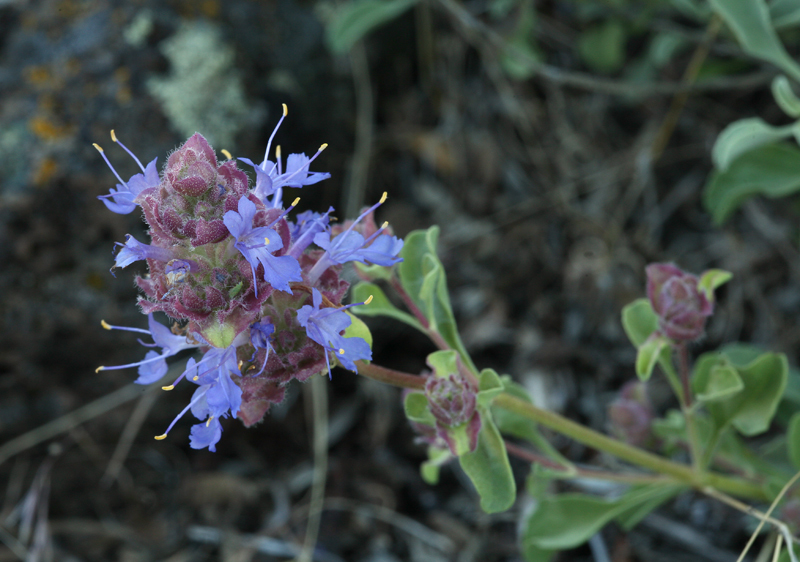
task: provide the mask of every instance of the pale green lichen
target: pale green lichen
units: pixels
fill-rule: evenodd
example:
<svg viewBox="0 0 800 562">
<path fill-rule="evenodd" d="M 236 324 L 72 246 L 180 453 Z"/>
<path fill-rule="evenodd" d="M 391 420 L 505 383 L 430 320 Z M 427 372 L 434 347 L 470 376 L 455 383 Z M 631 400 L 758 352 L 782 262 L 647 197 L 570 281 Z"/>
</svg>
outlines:
<svg viewBox="0 0 800 562">
<path fill-rule="evenodd" d="M 183 135 L 188 136 L 201 129 L 212 145 L 222 148 L 232 148 L 235 135 L 245 126 L 255 126 L 263 117 L 263 112 L 249 107 L 245 99 L 240 73 L 233 67 L 234 51 L 230 46 L 224 43 L 217 27 L 209 23 L 195 22 L 182 25 L 174 35 L 162 43 L 161 50 L 172 65 L 170 74 L 164 78 L 153 78 L 147 81 L 147 89 L 160 103 L 172 126 Z"/>
</svg>

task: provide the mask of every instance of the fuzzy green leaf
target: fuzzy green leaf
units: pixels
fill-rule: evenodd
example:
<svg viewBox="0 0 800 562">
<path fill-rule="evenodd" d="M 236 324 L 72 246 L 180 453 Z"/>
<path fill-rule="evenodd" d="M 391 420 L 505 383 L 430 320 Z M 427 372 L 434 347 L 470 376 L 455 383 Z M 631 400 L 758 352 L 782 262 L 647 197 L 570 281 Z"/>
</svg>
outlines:
<svg viewBox="0 0 800 562">
<path fill-rule="evenodd" d="M 762 195 L 772 198 L 784 197 L 800 190 L 800 149 L 787 143 L 763 145 L 740 156 L 723 172 L 715 171 L 704 189 L 703 202 L 706 209 L 712 216 L 716 224 L 722 224 L 746 200 L 755 195 Z"/>
<path fill-rule="evenodd" d="M 795 79 L 800 79 L 800 67 L 785 50 L 773 26 L 766 0 L 710 0 L 710 4 L 715 12 L 720 15 L 736 36 L 744 51 L 751 55 L 771 63 L 780 68 Z"/>
<path fill-rule="evenodd" d="M 726 399 L 740 392 L 744 389 L 744 385 L 736 369 L 727 364 L 718 364 L 711 367 L 707 377 L 703 379 L 705 384 L 704 388 L 699 388 L 699 383 L 696 387 L 696 395 L 697 399 L 703 402 L 712 402 Z"/>
<path fill-rule="evenodd" d="M 658 319 L 648 299 L 638 299 L 624 307 L 622 313 L 622 323 L 625 332 L 634 346 L 638 348 L 658 329 Z"/>
<path fill-rule="evenodd" d="M 473 372 L 477 371 L 460 338 L 450 302 L 445 272 L 436 250 L 439 231 L 438 226 L 433 226 L 427 230 L 417 230 L 406 236 L 404 246 L 400 255 L 404 260 L 396 265 L 401 283 L 404 289 L 428 320 L 430 330 L 438 332 L 451 348 L 458 351 L 463 361 Z"/>
<path fill-rule="evenodd" d="M 800 100 L 795 93 L 787 77 L 782 75 L 776 77 L 771 84 L 771 88 L 774 99 L 781 109 L 789 116 L 795 118 L 800 118 Z"/>
<path fill-rule="evenodd" d="M 778 127 L 770 125 L 759 118 L 747 118 L 731 123 L 718 136 L 712 150 L 712 159 L 718 171 L 725 171 L 739 156 L 763 145 L 775 143 L 791 137 L 793 125 Z"/>
<path fill-rule="evenodd" d="M 404 402 L 404 409 L 407 418 L 412 421 L 432 426 L 435 425 L 435 419 L 433 415 L 430 411 L 427 397 L 422 392 L 411 392 L 406 395 Z"/>
<path fill-rule="evenodd" d="M 645 381 L 649 379 L 656 364 L 659 360 L 664 349 L 668 349 L 670 344 L 669 340 L 662 336 L 650 336 L 642 345 L 638 347 L 636 362 L 636 373 L 640 380 Z"/>
<path fill-rule="evenodd" d="M 509 462 L 504 442 L 488 411 L 481 411 L 482 425 L 476 450 L 459 457 L 461 466 L 474 485 L 480 497 L 480 503 L 483 510 L 488 513 L 495 513 L 507 510 L 512 506 L 516 498 L 516 486 Z"/>
</svg>

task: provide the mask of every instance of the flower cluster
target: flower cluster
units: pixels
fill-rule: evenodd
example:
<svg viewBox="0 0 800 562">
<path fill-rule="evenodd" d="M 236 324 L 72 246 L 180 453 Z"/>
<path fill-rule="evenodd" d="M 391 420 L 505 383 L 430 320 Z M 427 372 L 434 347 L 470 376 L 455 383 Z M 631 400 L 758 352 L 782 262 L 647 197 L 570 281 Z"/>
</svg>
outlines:
<svg viewBox="0 0 800 562">
<path fill-rule="evenodd" d="M 103 324 L 104 328 L 134 331 L 149 335 L 153 343 L 139 342 L 152 349 L 137 363 L 106 367 L 97 370 L 138 367 L 140 385 L 156 382 L 167 373 L 166 359 L 185 349 L 198 349 L 203 355 L 198 359 L 190 358 L 178 380 L 163 389 L 171 390 L 184 378 L 198 385 L 190 402 L 159 439 L 163 439 L 176 422 L 189 410 L 202 422 L 191 429 L 191 447 L 214 450 L 223 430 L 219 419 L 233 416 L 249 426 L 261 420 L 271 405 L 283 400 L 285 386 L 293 379 L 303 381 L 315 374 L 331 371 L 331 358 L 349 370 L 357 371 L 356 361 L 372 359 L 370 346 L 364 338 L 344 335 L 353 320 L 341 303 L 349 284 L 339 276 L 344 263 L 353 261 L 384 266 L 396 264 L 404 242 L 394 236 L 386 223 L 376 229 L 373 214 L 386 197 L 343 228 L 333 228 L 329 208 L 324 214 L 308 211 L 290 216 L 299 199 L 284 207 L 284 190 L 311 185 L 331 176 L 309 169 L 326 145 L 311 157 L 291 153 L 284 164 L 277 146 L 274 161 L 269 160 L 271 142 L 287 114 L 285 110 L 270 138 L 261 164 L 242 158 L 238 159 L 255 171 L 256 183 L 251 189 L 248 178 L 226 151 L 227 160 L 221 163 L 205 139 L 197 133 L 170 155 L 160 176 L 154 159 L 145 167 L 111 132 L 112 140 L 132 156 L 142 171 L 125 182 L 112 167 L 101 146 L 95 146 L 120 182 L 100 199 L 113 212 L 126 215 L 140 206 L 149 229 L 150 244 L 128 235 L 116 255 L 114 268 L 124 268 L 137 261 L 145 261 L 150 274 L 135 279 L 142 293 L 138 305 L 148 317 L 149 330 Z M 176 323 L 172 330 L 154 320 L 154 312 L 163 312 Z"/>
</svg>

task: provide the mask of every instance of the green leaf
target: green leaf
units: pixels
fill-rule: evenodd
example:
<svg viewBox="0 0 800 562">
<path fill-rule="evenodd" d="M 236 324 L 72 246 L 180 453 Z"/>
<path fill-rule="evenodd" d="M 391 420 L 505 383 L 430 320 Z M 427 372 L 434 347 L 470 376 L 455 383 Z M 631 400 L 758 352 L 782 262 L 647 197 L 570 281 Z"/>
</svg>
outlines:
<svg viewBox="0 0 800 562">
<path fill-rule="evenodd" d="M 379 286 L 373 283 L 365 282 L 360 282 L 352 289 L 352 298 L 353 302 L 364 302 L 371 296 L 373 297 L 372 301 L 366 305 L 353 307 L 351 310 L 355 313 L 362 316 L 387 316 L 403 322 L 411 326 L 424 333 L 425 329 L 414 317 L 400 310 L 393 305 Z"/>
<path fill-rule="evenodd" d="M 669 349 L 670 340 L 662 336 L 650 336 L 638 349 L 636 363 L 636 373 L 640 380 L 645 381 L 649 379 L 656 364 L 661 357 L 662 353 L 665 349 Z"/>
<path fill-rule="evenodd" d="M 411 392 L 406 395 L 404 402 L 404 408 L 406 416 L 409 420 L 431 426 L 435 425 L 435 419 L 433 415 L 430 411 L 427 397 L 422 392 Z"/>
<path fill-rule="evenodd" d="M 724 172 L 739 156 L 763 145 L 776 143 L 792 136 L 792 125 L 777 127 L 770 125 L 759 118 L 747 118 L 732 123 L 723 130 L 717 138 L 712 151 L 712 159 L 717 169 Z"/>
<path fill-rule="evenodd" d="M 619 517 L 625 522 L 634 521 L 644 516 L 640 507 L 653 509 L 681 489 L 676 486 L 652 486 L 635 487 L 617 500 L 608 500 L 581 494 L 567 493 L 541 500 L 536 510 L 526 522 L 522 538 L 523 550 L 529 546 L 545 550 L 563 550 L 581 545 L 609 522 Z"/>
<path fill-rule="evenodd" d="M 351 323 L 345 330 L 344 337 L 358 337 L 364 339 L 372 349 L 373 340 L 372 335 L 367 325 L 362 320 L 351 313 L 351 309 L 345 311 L 351 319 Z"/>
<path fill-rule="evenodd" d="M 634 346 L 638 348 L 658 329 L 658 319 L 648 299 L 638 299 L 624 307 L 622 313 L 622 323 L 625 332 Z"/>
<path fill-rule="evenodd" d="M 473 372 L 477 371 L 460 338 L 450 302 L 445 272 L 436 252 L 439 230 L 438 226 L 433 226 L 426 230 L 413 231 L 405 239 L 404 246 L 400 254 L 404 261 L 397 264 L 398 272 L 402 286 L 414 302 L 429 321 L 429 329 L 440 334 L 452 349 L 458 351 L 467 367 Z"/>
<path fill-rule="evenodd" d="M 769 8 L 773 26 L 777 29 L 788 27 L 793 27 L 800 23 L 800 0 L 773 0 L 770 4 Z"/>
<path fill-rule="evenodd" d="M 776 77 L 771 84 L 771 88 L 774 99 L 779 106 L 785 113 L 791 117 L 796 118 L 800 117 L 800 100 L 796 95 L 789 81 L 785 76 L 781 75 Z"/>
<path fill-rule="evenodd" d="M 762 146 L 744 154 L 732 163 L 725 172 L 714 171 L 704 190 L 703 202 L 706 209 L 712 216 L 716 224 L 722 224 L 747 199 L 755 195 L 762 195 L 772 198 L 782 197 L 794 193 L 800 189 L 800 151 L 797 147 L 782 143 Z"/>
<path fill-rule="evenodd" d="M 482 425 L 476 450 L 458 457 L 464 471 L 473 483 L 480 497 L 481 508 L 488 513 L 495 513 L 507 510 L 512 506 L 516 498 L 516 487 L 503 440 L 488 411 L 481 411 Z"/>
<path fill-rule="evenodd" d="M 787 444 L 789 457 L 795 468 L 800 469 L 800 412 L 796 412 L 790 420 L 787 432 Z"/>
<path fill-rule="evenodd" d="M 360 262 L 354 262 L 355 266 L 359 273 L 361 278 L 366 278 L 372 280 L 383 280 L 390 281 L 393 275 L 393 268 L 374 264 L 370 265 L 364 264 Z"/>
<path fill-rule="evenodd" d="M 435 377 L 447 378 L 452 374 L 458 373 L 457 354 L 455 351 L 449 350 L 441 350 L 430 353 L 426 359 L 426 364 L 433 369 Z"/>
<path fill-rule="evenodd" d="M 353 0 L 342 5 L 328 25 L 326 36 L 329 48 L 335 53 L 340 54 L 348 52 L 356 42 L 378 27 L 398 17 L 411 7 L 416 4 L 418 0 Z"/>
<path fill-rule="evenodd" d="M 787 52 L 780 41 L 771 21 L 769 11 L 765 0 L 710 0 L 710 4 L 716 13 L 720 15 L 736 36 L 744 51 L 751 55 L 771 63 L 782 69 L 795 79 L 800 79 L 800 67 Z"/>
<path fill-rule="evenodd" d="M 754 436 L 768 429 L 787 384 L 788 374 L 788 362 L 784 354 L 764 353 L 750 362 L 739 362 L 735 354 L 729 355 L 724 351 L 704 354 L 697 361 L 692 383 L 696 393 L 702 392 L 709 387 L 713 369 L 734 369 L 740 378 L 744 388 L 739 392 L 706 404 L 717 428 L 724 428 L 730 423 L 744 436 Z"/>
<path fill-rule="evenodd" d="M 511 435 L 523 439 L 532 443 L 538 443 L 541 437 L 537 429 L 537 424 L 524 417 L 503 408 L 493 408 L 492 415 L 496 425 L 501 433 Z M 504 375 L 501 379 L 505 392 L 528 403 L 533 403 L 527 391 L 520 385 L 512 381 L 508 375 Z"/>
<path fill-rule="evenodd" d="M 439 478 L 440 467 L 450 461 L 453 457 L 448 448 L 440 449 L 429 445 L 428 452 L 429 459 L 421 464 L 420 470 L 423 480 L 430 485 L 437 485 Z"/>
<path fill-rule="evenodd" d="M 730 397 L 740 392 L 744 389 L 744 385 L 736 369 L 729 365 L 725 364 L 718 364 L 711 367 L 708 376 L 704 381 L 705 387 L 696 389 L 696 395 L 697 399 L 703 402 L 710 402 L 722 400 Z"/>
<path fill-rule="evenodd" d="M 714 291 L 718 288 L 732 279 L 733 274 L 727 271 L 716 269 L 712 269 L 704 272 L 701 276 L 698 282 L 698 290 L 704 293 L 708 300 L 713 302 L 714 298 Z"/>
<path fill-rule="evenodd" d="M 488 408 L 491 404 L 492 400 L 499 394 L 503 392 L 504 388 L 500 378 L 493 369 L 485 369 L 480 373 L 479 380 L 479 391 L 477 395 L 477 401 L 480 406 Z"/>
<path fill-rule="evenodd" d="M 536 44 L 536 28 L 537 14 L 532 1 L 527 0 L 520 8 L 515 18 L 516 25 L 513 31 L 506 40 L 500 55 L 500 64 L 504 71 L 513 79 L 522 80 L 528 79 L 535 74 L 543 59 L 542 55 Z"/>
<path fill-rule="evenodd" d="M 625 61 L 625 46 L 627 38 L 625 30 L 621 22 L 617 19 L 609 19 L 583 32 L 578 39 L 578 51 L 582 59 L 590 69 L 596 72 L 606 74 L 615 72 L 621 69 Z"/>
</svg>

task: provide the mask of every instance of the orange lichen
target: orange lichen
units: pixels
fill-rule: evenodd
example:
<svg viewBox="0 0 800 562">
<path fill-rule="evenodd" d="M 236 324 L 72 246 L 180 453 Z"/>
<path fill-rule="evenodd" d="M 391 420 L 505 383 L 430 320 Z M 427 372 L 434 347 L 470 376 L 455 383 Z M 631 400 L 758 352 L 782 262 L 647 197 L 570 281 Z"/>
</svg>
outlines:
<svg viewBox="0 0 800 562">
<path fill-rule="evenodd" d="M 23 75 L 26 82 L 33 86 L 40 87 L 46 87 L 53 79 L 52 75 L 46 67 L 42 65 L 32 65 L 27 67 L 23 71 Z"/>
<path fill-rule="evenodd" d="M 51 157 L 47 157 L 42 160 L 34 174 L 32 182 L 33 181 L 34 185 L 39 186 L 47 184 L 55 175 L 58 169 L 58 165 L 55 159 Z"/>
<path fill-rule="evenodd" d="M 36 116 L 29 120 L 28 125 L 30 130 L 36 135 L 43 140 L 51 141 L 61 139 L 71 134 L 72 127 L 61 124 L 42 116 Z"/>
</svg>

